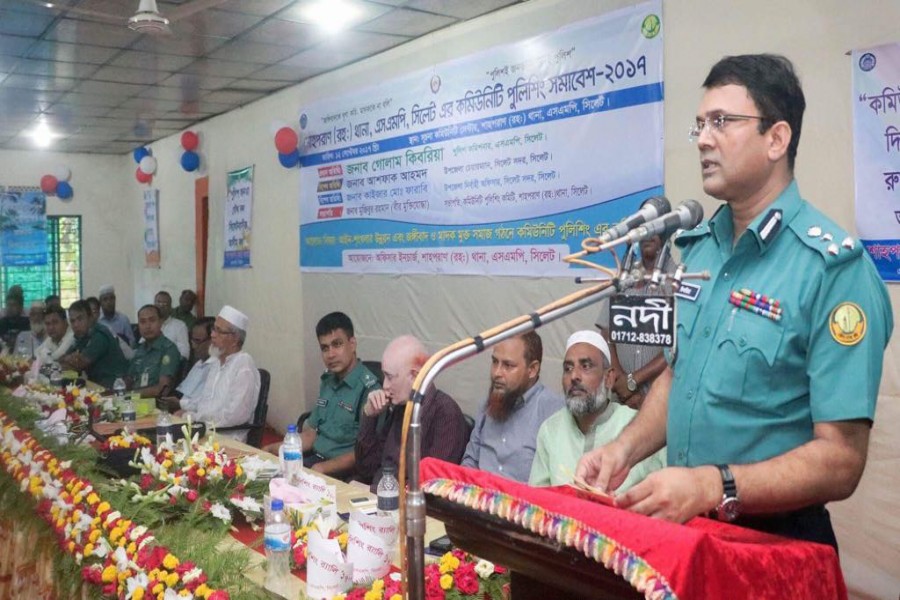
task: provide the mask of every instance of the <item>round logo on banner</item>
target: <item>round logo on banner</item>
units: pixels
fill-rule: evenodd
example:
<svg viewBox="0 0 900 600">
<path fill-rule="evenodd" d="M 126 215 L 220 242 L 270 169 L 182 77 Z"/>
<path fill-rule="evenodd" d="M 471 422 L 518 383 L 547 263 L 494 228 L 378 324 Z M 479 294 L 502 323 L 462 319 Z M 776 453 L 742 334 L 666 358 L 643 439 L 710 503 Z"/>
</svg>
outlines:
<svg viewBox="0 0 900 600">
<path fill-rule="evenodd" d="M 859 60 L 859 66 L 862 71 L 867 72 L 872 70 L 876 65 L 877 60 L 874 54 L 870 53 L 864 53 Z"/>
<path fill-rule="evenodd" d="M 655 37 L 659 34 L 661 27 L 661 22 L 659 17 L 655 14 L 649 14 L 643 21 L 641 27 L 641 32 L 647 39 L 651 39 Z"/>
<path fill-rule="evenodd" d="M 430 84 L 430 88 L 433 93 L 437 94 L 441 87 L 441 80 L 440 75 L 434 74 L 431 79 Z"/>
<path fill-rule="evenodd" d="M 834 340 L 840 344 L 847 346 L 855 345 L 861 341 L 865 335 L 866 331 L 866 317 L 861 307 L 854 303 L 848 302 L 843 302 L 834 308 L 829 318 L 829 329 Z"/>
</svg>

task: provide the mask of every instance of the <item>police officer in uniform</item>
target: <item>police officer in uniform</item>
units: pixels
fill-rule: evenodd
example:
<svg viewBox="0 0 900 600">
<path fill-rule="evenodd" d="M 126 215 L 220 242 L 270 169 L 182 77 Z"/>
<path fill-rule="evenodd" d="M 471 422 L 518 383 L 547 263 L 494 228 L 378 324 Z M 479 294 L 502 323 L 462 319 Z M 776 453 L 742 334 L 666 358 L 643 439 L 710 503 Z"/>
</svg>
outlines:
<svg viewBox="0 0 900 600">
<path fill-rule="evenodd" d="M 892 311 L 886 290 L 863 246 L 802 198 L 792 173 L 806 100 L 789 60 L 772 54 L 726 57 L 714 66 L 703 85 L 705 91 L 691 134 L 699 149 L 704 192 L 726 202 L 709 221 L 675 239 L 689 271 L 710 271 L 692 302 L 678 297 L 677 347 L 634 422 L 614 441 L 582 457 L 577 473 L 593 484 L 614 491 L 635 464 L 667 443 L 668 466 L 616 498 L 618 506 L 680 523 L 702 514 L 777 534 L 837 545 L 824 503 L 851 496 L 863 472 L 882 368 L 883 353 L 893 329 Z"/>
<path fill-rule="evenodd" d="M 356 356 L 357 345 L 352 322 L 348 316 L 340 312 L 333 312 L 323 317 L 316 326 L 316 333 L 326 370 L 321 377 L 318 400 L 301 433 L 305 466 L 317 471 L 337 477 L 346 477 L 353 473 L 355 462 L 355 446 L 360 427 L 361 413 L 369 392 L 381 388 L 378 379 Z"/>
<path fill-rule="evenodd" d="M 129 366 L 128 375 L 130 386 L 141 393 L 143 397 L 157 397 L 166 387 L 171 391 L 177 375 L 180 371 L 181 355 L 176 345 L 161 333 L 162 319 L 159 308 L 154 305 L 145 305 L 138 312 L 138 323 L 142 340 L 136 349 Z"/>
</svg>

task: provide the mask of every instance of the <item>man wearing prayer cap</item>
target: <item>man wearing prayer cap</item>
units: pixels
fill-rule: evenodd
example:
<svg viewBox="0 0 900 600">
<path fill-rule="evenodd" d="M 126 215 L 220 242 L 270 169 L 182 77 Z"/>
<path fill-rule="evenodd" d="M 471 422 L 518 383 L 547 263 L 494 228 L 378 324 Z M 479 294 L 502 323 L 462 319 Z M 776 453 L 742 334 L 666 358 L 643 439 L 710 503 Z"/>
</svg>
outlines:
<svg viewBox="0 0 900 600">
<path fill-rule="evenodd" d="M 133 347 L 135 340 L 131 324 L 128 318 L 122 313 L 116 311 L 116 296 L 114 286 L 108 284 L 100 287 L 98 293 L 101 310 L 100 315 L 97 322 L 109 328 L 118 337 L 124 339 L 129 347 Z"/>
<path fill-rule="evenodd" d="M 226 304 L 218 314 L 213 327 L 209 352 L 209 372 L 201 392 L 197 397 L 183 396 L 180 400 L 174 397 L 162 399 L 170 410 L 181 410 L 195 420 L 204 422 L 209 426 L 224 427 L 241 425 L 251 422 L 258 399 L 260 387 L 260 377 L 253 358 L 242 349 L 246 338 L 249 320 L 246 314 Z M 246 436 L 246 430 L 235 436 L 243 440 Z"/>
<path fill-rule="evenodd" d="M 539 429 L 536 451 L 529 479 L 530 484 L 536 486 L 560 485 L 571 482 L 578 461 L 583 454 L 614 439 L 638 412 L 627 406 L 611 401 L 611 393 L 618 373 L 612 368 L 609 346 L 601 333 L 583 329 L 572 334 L 567 341 L 563 367 L 562 387 L 565 394 L 566 407 L 549 417 Z M 665 467 L 665 448 L 634 466 L 619 490 L 623 491 L 642 480 L 652 472 Z"/>
</svg>

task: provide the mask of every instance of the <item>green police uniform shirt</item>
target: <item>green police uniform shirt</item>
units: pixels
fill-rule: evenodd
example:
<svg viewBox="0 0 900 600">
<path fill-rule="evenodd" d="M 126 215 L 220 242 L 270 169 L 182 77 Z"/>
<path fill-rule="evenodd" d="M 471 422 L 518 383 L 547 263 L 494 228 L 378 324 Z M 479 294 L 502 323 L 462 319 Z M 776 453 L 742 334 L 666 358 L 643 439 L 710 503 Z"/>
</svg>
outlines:
<svg viewBox="0 0 900 600">
<path fill-rule="evenodd" d="M 725 463 L 740 464 L 762 461 L 784 453 L 812 440 L 814 423 L 873 418 L 882 369 L 883 353 L 894 327 L 889 296 L 873 264 L 860 243 L 800 197 L 794 181 L 750 224 L 734 248 L 732 211 L 726 204 L 707 222 L 677 237 L 688 272 L 709 271 L 711 279 L 689 281 L 700 288 L 693 301 L 677 297 L 677 351 L 667 354 L 675 372 L 668 402 L 667 440 L 669 465 L 688 466 Z M 758 293 L 757 309 L 733 305 L 728 299 L 736 292 L 736 301 Z"/>
<path fill-rule="evenodd" d="M 377 378 L 364 365 L 360 360 L 345 378 L 339 381 L 333 373 L 327 372 L 321 376 L 319 398 L 307 422 L 318 433 L 313 446 L 314 452 L 329 459 L 354 451 L 355 444 L 359 430 L 362 408 L 370 392 L 381 388 Z"/>
<path fill-rule="evenodd" d="M 85 336 L 81 338 L 76 337 L 72 350 L 79 352 L 92 362 L 87 371 L 87 375 L 90 380 L 106 387 L 111 387 L 115 379 L 125 375 L 128 370 L 128 362 L 125 358 L 120 348 L 116 337 L 106 326 L 99 324 L 94 324 Z"/>
<path fill-rule="evenodd" d="M 134 388 L 148 387 L 157 385 L 161 376 L 167 376 L 173 379 L 180 369 L 181 355 L 176 345 L 165 336 L 161 335 L 151 342 L 144 341 L 136 348 L 127 373 L 132 379 Z"/>
</svg>

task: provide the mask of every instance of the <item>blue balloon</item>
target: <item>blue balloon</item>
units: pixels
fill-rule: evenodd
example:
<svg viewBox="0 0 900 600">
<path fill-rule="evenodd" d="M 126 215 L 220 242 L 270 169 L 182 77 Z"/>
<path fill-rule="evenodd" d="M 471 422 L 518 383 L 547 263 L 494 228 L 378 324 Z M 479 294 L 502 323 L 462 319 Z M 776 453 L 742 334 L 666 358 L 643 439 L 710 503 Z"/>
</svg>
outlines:
<svg viewBox="0 0 900 600">
<path fill-rule="evenodd" d="M 57 185 L 56 192 L 57 196 L 61 199 L 70 199 L 73 194 L 73 188 L 68 182 L 64 181 L 59 181 Z"/>
<path fill-rule="evenodd" d="M 147 156 L 151 154 L 147 147 L 142 146 L 134 149 L 133 154 L 134 161 L 139 164 L 142 159 Z"/>
<path fill-rule="evenodd" d="M 199 166 L 200 162 L 200 158 L 198 153 L 191 151 L 186 151 L 182 154 L 181 161 L 181 165 L 184 170 L 190 172 L 197 170 Z"/>
<path fill-rule="evenodd" d="M 297 166 L 300 161 L 299 150 L 295 149 L 290 153 L 285 154 L 281 153 L 278 153 L 279 161 L 283 167 L 288 168 L 293 168 Z"/>
</svg>

